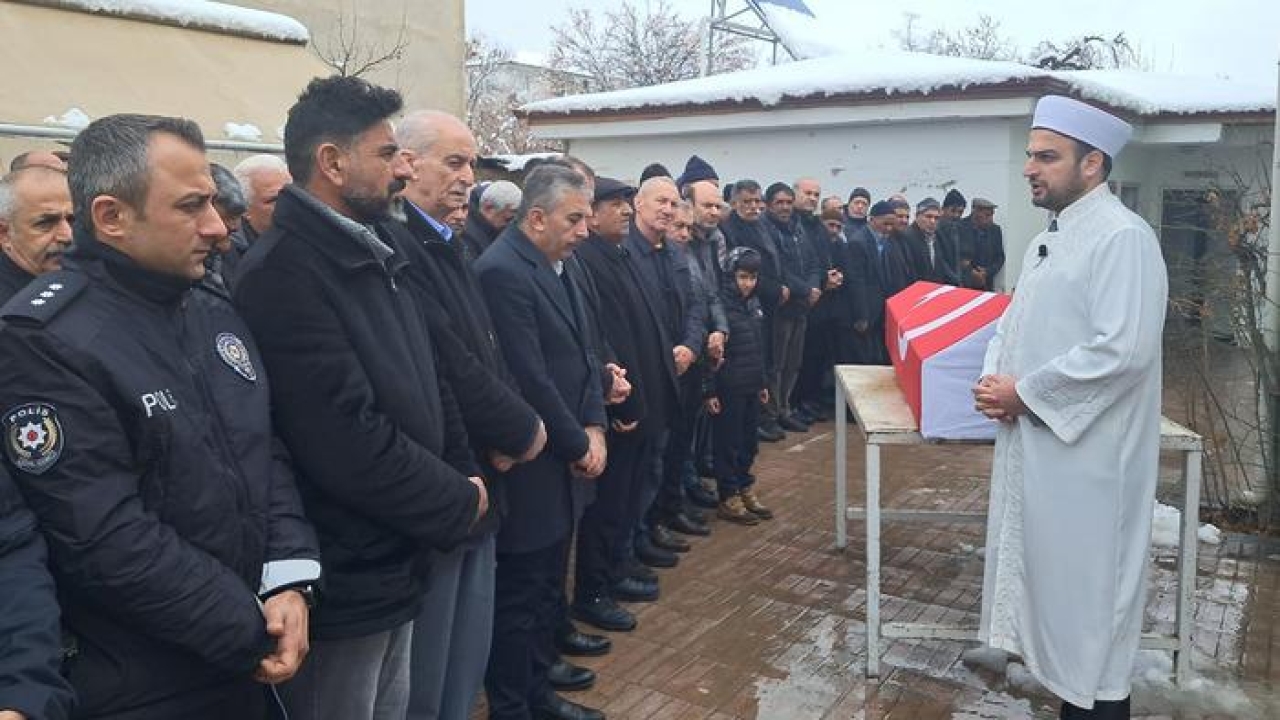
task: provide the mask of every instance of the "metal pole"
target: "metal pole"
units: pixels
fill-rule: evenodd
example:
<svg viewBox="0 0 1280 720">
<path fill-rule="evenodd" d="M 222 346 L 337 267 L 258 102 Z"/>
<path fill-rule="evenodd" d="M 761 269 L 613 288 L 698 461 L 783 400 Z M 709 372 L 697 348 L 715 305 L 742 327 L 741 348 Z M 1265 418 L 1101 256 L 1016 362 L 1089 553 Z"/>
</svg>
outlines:
<svg viewBox="0 0 1280 720">
<path fill-rule="evenodd" d="M 1277 111 L 1273 118 L 1273 158 L 1270 182 L 1271 186 L 1269 240 L 1268 238 L 1264 318 L 1264 337 L 1269 355 L 1273 356 L 1280 346 L 1277 341 L 1280 336 L 1280 183 L 1276 183 L 1280 176 L 1280 122 L 1275 121 L 1280 115 L 1280 62 L 1277 66 Z"/>
<path fill-rule="evenodd" d="M 1280 365 L 1280 282 L 1280 102 L 1280 62 L 1277 66 L 1277 96 L 1276 111 L 1273 115 L 1273 156 L 1270 180 L 1271 189 L 1267 259 L 1263 314 L 1263 334 L 1265 349 L 1262 361 L 1270 366 L 1266 372 L 1274 378 L 1274 372 Z M 1270 509 L 1276 507 L 1277 501 L 1272 495 L 1280 486 L 1275 477 L 1280 471 L 1280 458 L 1276 454 L 1280 447 L 1280 388 L 1272 387 L 1268 389 L 1266 422 L 1271 445 L 1271 465 L 1263 490 L 1266 495 L 1261 506 L 1265 508 L 1266 522 L 1275 523 L 1277 518 L 1271 517 Z"/>
</svg>

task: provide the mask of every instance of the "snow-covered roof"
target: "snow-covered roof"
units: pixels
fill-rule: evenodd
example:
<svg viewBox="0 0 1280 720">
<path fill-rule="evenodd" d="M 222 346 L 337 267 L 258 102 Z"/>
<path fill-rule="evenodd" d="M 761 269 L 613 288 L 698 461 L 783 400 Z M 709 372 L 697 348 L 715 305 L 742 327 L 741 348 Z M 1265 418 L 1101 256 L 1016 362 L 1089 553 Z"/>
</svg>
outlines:
<svg viewBox="0 0 1280 720">
<path fill-rule="evenodd" d="M 1019 63 L 971 59 L 898 51 L 864 51 L 809 59 L 780 65 L 659 85 L 602 93 L 569 96 L 530 103 L 521 109 L 532 115 L 591 113 L 729 103 L 745 103 L 772 106 L 784 101 L 838 96 L 927 96 L 943 90 L 952 91 L 1023 84 L 1040 87 L 1064 82 L 1069 91 L 1139 115 L 1275 111 L 1275 93 L 1272 87 L 1219 79 L 1199 78 L 1133 71 L 1089 71 L 1051 72 Z"/>
<path fill-rule="evenodd" d="M 499 164 L 508 171 L 513 172 L 518 172 L 524 169 L 528 163 L 536 159 L 544 160 L 559 157 L 560 153 L 548 152 L 541 153 L 519 154 L 497 154 L 485 156 L 489 159 Z"/>
<path fill-rule="evenodd" d="M 78 11 L 140 19 L 183 27 L 219 31 L 266 39 L 302 44 L 309 42 L 309 33 L 304 25 L 291 17 L 276 13 L 240 7 L 224 3 L 199 0 L 44 0 L 42 4 Z"/>
</svg>

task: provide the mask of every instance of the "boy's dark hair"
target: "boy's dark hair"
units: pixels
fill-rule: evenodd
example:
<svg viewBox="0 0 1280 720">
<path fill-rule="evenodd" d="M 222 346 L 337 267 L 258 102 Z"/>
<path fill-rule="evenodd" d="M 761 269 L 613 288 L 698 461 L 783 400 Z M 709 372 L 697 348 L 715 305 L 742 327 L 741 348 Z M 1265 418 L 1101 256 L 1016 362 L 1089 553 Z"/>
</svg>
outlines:
<svg viewBox="0 0 1280 720">
<path fill-rule="evenodd" d="M 727 272 L 731 274 L 742 271 L 758 275 L 762 265 L 762 260 L 759 252 L 752 248 L 743 246 L 739 246 L 730 251 L 726 261 Z"/>
<path fill-rule="evenodd" d="M 285 158 L 294 183 L 305 185 L 309 182 L 313 167 L 315 150 L 323 143 L 330 142 L 345 148 L 350 146 L 359 136 L 374 125 L 399 113 L 403 107 L 403 100 L 397 91 L 375 85 L 356 77 L 332 76 L 312 80 L 289 111 L 284 131 Z"/>
</svg>

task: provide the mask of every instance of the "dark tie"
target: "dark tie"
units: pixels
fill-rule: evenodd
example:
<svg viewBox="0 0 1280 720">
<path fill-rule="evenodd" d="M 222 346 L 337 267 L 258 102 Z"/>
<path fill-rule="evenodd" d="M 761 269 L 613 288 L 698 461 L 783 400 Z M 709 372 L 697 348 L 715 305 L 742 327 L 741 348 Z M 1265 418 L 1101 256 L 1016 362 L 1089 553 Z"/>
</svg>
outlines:
<svg viewBox="0 0 1280 720">
<path fill-rule="evenodd" d="M 1056 218 L 1052 218 L 1050 223 L 1048 227 L 1048 232 L 1058 232 L 1058 226 Z"/>
</svg>

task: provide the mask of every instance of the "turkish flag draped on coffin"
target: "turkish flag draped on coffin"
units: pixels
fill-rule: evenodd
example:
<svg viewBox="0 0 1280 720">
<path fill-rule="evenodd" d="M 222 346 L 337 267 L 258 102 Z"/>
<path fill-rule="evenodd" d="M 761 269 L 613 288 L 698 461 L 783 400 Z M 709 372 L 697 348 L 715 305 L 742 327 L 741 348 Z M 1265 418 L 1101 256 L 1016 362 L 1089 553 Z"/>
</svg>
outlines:
<svg viewBox="0 0 1280 720">
<path fill-rule="evenodd" d="M 971 440 L 994 438 L 996 425 L 975 410 L 972 389 L 980 376 L 986 349 L 995 332 L 998 321 L 1012 299 L 1007 295 L 920 281 L 886 300 L 886 342 L 898 382 L 925 438 L 930 439 Z"/>
</svg>

